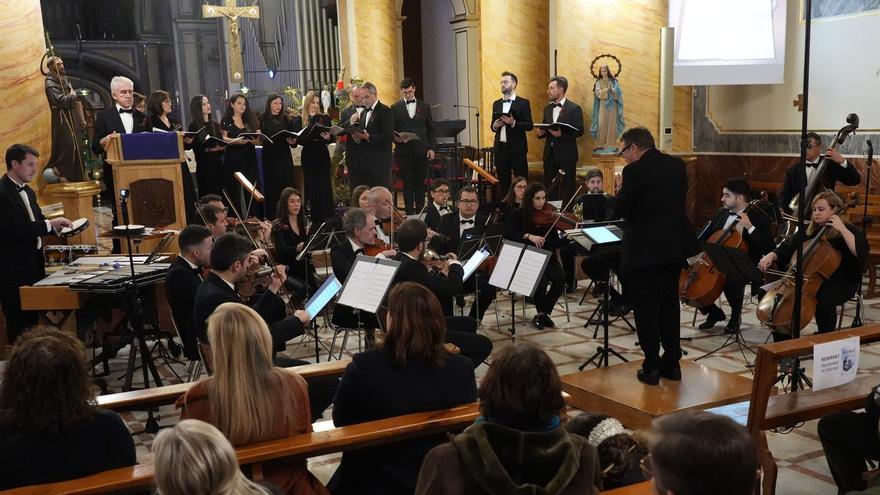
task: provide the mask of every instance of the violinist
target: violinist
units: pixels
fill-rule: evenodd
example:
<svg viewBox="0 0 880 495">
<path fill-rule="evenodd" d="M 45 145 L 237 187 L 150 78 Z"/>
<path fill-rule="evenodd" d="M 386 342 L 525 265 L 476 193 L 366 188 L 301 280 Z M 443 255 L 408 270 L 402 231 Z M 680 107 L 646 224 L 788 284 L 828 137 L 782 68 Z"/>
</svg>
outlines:
<svg viewBox="0 0 880 495">
<path fill-rule="evenodd" d="M 449 203 L 450 187 L 450 182 L 444 178 L 435 178 L 428 189 L 432 200 L 430 204 L 426 206 L 424 214 L 424 220 L 430 229 L 437 230 L 443 217 L 448 214 L 453 212 L 454 210 Z"/>
<path fill-rule="evenodd" d="M 170 309 L 184 348 L 184 355 L 191 361 L 199 360 L 196 335 L 193 328 L 192 309 L 194 305 L 196 293 L 202 281 L 202 268 L 209 265 L 212 247 L 214 241 L 210 231 L 207 227 L 200 225 L 187 225 L 178 236 L 179 254 L 171 265 L 165 277 L 165 293 Z"/>
<path fill-rule="evenodd" d="M 204 219 L 207 222 L 206 226 L 210 231 L 212 236 L 215 238 L 227 232 L 228 224 L 227 216 L 228 212 L 226 206 L 219 206 L 210 203 L 201 206 L 201 212 Z"/>
<path fill-rule="evenodd" d="M 861 177 L 858 171 L 852 166 L 847 161 L 835 148 L 828 148 L 825 155 L 820 154 L 822 147 L 822 139 L 820 135 L 814 132 L 807 133 L 806 165 L 797 163 L 786 169 L 783 187 L 779 195 L 779 206 L 785 211 L 790 211 L 789 205 L 794 197 L 803 189 L 804 185 L 810 183 L 818 169 L 819 165 L 823 159 L 827 161 L 822 177 L 820 178 L 821 184 L 824 188 L 833 191 L 837 182 L 850 186 L 858 185 L 861 181 Z"/>
<path fill-rule="evenodd" d="M 700 241 L 707 241 L 713 233 L 733 227 L 740 231 L 748 247 L 748 255 L 756 263 L 775 246 L 771 229 L 770 217 L 759 209 L 753 209 L 749 212 L 745 211 L 748 205 L 751 192 L 748 182 L 738 177 L 727 180 L 722 191 L 722 206 L 698 236 Z M 731 315 L 724 333 L 737 333 L 741 324 L 741 313 L 744 296 L 745 282 L 740 277 L 728 274 L 725 279 L 724 294 L 731 308 Z M 706 321 L 699 325 L 700 330 L 708 330 L 718 322 L 726 319 L 724 312 L 716 303 L 698 309 L 702 314 L 708 315 Z M 753 287 L 753 293 L 758 288 Z"/>
<path fill-rule="evenodd" d="M 459 189 L 458 210 L 454 212 L 443 216 L 437 229 L 439 235 L 433 238 L 431 244 L 435 251 L 442 255 L 461 253 L 462 243 L 466 240 L 478 237 L 484 232 L 488 220 L 486 215 L 479 213 L 479 196 L 475 188 L 467 186 Z M 464 293 L 479 292 L 478 298 L 479 306 L 472 305 L 469 316 L 481 322 L 485 312 L 495 298 L 496 294 L 496 289 L 488 283 L 489 276 L 477 277 L 471 276 L 464 284 Z M 469 247 L 477 247 L 469 243 Z"/>
<path fill-rule="evenodd" d="M 517 176 L 512 179 L 511 186 L 502 200 L 501 205 L 501 209 L 498 216 L 495 220 L 496 223 L 505 224 L 510 217 L 512 212 L 522 206 L 523 200 L 528 183 L 528 180 L 523 176 Z"/>
<path fill-rule="evenodd" d="M 309 236 L 305 214 L 302 204 L 302 196 L 298 191 L 290 186 L 282 190 L 277 207 L 277 216 L 272 225 L 272 236 L 276 252 L 276 261 L 287 266 L 287 276 L 286 287 L 294 294 L 304 298 L 316 292 L 318 288 L 317 275 L 309 254 L 304 255 L 300 260 L 296 259 L 304 248 Z"/>
<path fill-rule="evenodd" d="M 346 280 L 358 254 L 364 254 L 365 247 L 377 243 L 375 218 L 370 210 L 358 208 L 350 208 L 344 215 L 342 220 L 343 228 L 346 233 L 346 240 L 333 246 L 330 252 L 333 273 L 340 282 Z M 348 328 L 357 328 L 357 319 L 351 307 L 336 305 L 333 312 L 332 323 L 338 326 Z M 379 327 L 374 313 L 360 312 L 360 318 L 361 326 L 368 330 L 368 339 L 372 337 L 372 330 Z M 385 258 L 390 258 L 397 253 L 393 250 L 388 250 L 379 254 Z"/>
<path fill-rule="evenodd" d="M 551 252 L 563 244 L 556 228 L 551 226 L 554 220 L 552 215 L 544 214 L 553 207 L 547 203 L 547 192 L 545 186 L 538 182 L 532 182 L 527 188 L 524 194 L 522 207 L 513 211 L 507 223 L 505 238 L 516 242 L 525 243 Z M 564 289 L 565 275 L 555 255 L 550 260 L 533 296 L 537 312 L 532 321 L 535 327 L 542 330 L 546 327 L 554 328 L 555 324 L 549 316 Z M 541 219 L 542 216 L 551 217 Z M 537 217 L 540 221 L 536 222 Z"/>
<path fill-rule="evenodd" d="M 258 250 L 254 250 L 251 242 L 243 236 L 233 233 L 225 233 L 215 240 L 210 257 L 211 271 L 200 285 L 196 293 L 193 308 L 193 329 L 200 342 L 207 343 L 207 319 L 219 305 L 229 302 L 245 303 L 237 291 L 237 284 L 245 280 L 248 275 L 248 270 L 259 264 Z M 298 310 L 291 316 L 286 316 L 286 303 L 277 293 L 286 279 L 286 268 L 280 265 L 272 271 L 267 289 L 258 297 L 252 298 L 248 305 L 252 307 L 266 321 L 273 339 L 273 348 L 276 352 L 284 349 L 287 341 L 303 334 L 305 325 L 312 317 L 304 310 Z"/>
<path fill-rule="evenodd" d="M 765 271 L 774 264 L 785 263 L 792 258 L 797 248 L 798 236 L 802 236 L 806 240 L 813 239 L 824 226 L 831 226 L 825 236 L 831 247 L 839 252 L 841 256 L 840 264 L 830 277 L 820 286 L 816 295 L 816 303 L 815 318 L 819 333 L 831 332 L 836 329 L 836 307 L 851 298 L 856 293 L 869 251 L 869 246 L 865 235 L 855 226 L 842 220 L 835 212 L 844 204 L 832 190 L 817 194 L 812 203 L 812 220 L 806 230 L 806 235 L 800 229 L 797 235 L 785 241 L 777 248 L 762 258 L 758 264 L 760 270 Z M 791 337 L 774 331 L 774 340 L 783 340 Z"/>
<path fill-rule="evenodd" d="M 447 333 L 446 340 L 460 349 L 461 354 L 471 359 L 475 369 L 491 353 L 492 345 L 488 338 L 477 334 L 477 322 L 471 317 L 453 317 L 453 299 L 462 293 L 463 266 L 452 253 L 444 259 L 428 261 L 424 258 L 428 243 L 428 229 L 423 221 L 416 219 L 408 219 L 401 224 L 397 237 L 400 248 L 398 252 L 392 259 L 401 263 L 393 281 L 394 285 L 405 282 L 414 282 L 425 287 L 437 296 L 446 319 Z M 433 268 L 428 268 L 427 263 L 431 263 Z"/>
<path fill-rule="evenodd" d="M 371 210 L 376 219 L 376 233 L 379 240 L 387 244 L 391 244 L 390 232 L 384 231 L 381 224 L 390 221 L 395 213 L 392 194 L 386 187 L 380 186 L 375 186 L 370 189 L 368 195 Z M 395 224 L 400 223 L 395 219 Z"/>
</svg>

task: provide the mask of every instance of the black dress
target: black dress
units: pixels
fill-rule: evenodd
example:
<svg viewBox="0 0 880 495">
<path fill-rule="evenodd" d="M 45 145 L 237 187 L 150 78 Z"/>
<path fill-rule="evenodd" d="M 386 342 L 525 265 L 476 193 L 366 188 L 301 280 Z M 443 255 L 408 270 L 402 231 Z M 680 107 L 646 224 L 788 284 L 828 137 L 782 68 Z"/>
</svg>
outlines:
<svg viewBox="0 0 880 495">
<path fill-rule="evenodd" d="M 26 432 L 15 429 L 10 430 L 0 429 L 0 490 L 29 485 L 73 479 L 116 468 L 135 465 L 136 459 L 134 443 L 126 425 L 116 412 L 96 408 L 92 418 L 85 421 L 70 430 L 59 433 L 41 432 Z"/>
<path fill-rule="evenodd" d="M 223 150 L 213 151 L 207 151 L 206 140 L 209 136 L 221 138 L 219 125 L 214 122 L 201 124 L 194 121 L 188 126 L 188 132 L 195 132 L 204 127 L 194 138 L 189 148 L 193 150 L 197 164 L 196 175 L 199 195 L 216 194 L 222 196 Z"/>
<path fill-rule="evenodd" d="M 265 193 L 265 210 L 266 218 L 275 218 L 278 202 L 283 188 L 294 186 L 294 172 L 291 151 L 292 147 L 283 136 L 279 136 L 270 143 L 264 143 L 262 149 L 262 156 L 264 183 L 259 189 Z M 284 130 L 295 131 L 294 121 L 279 117 L 271 117 L 264 115 L 261 119 L 261 131 L 270 138 L 276 133 Z"/>
<path fill-rule="evenodd" d="M 297 143 L 303 147 L 301 158 L 305 181 L 305 200 L 309 206 L 311 219 L 317 226 L 334 216 L 334 210 L 333 193 L 331 187 L 331 161 L 327 145 L 332 142 L 332 138 L 328 140 L 323 139 L 318 132 L 313 132 L 311 136 Z M 310 122 L 329 127 L 331 123 L 330 116 L 320 114 L 309 117 Z M 302 117 L 297 117 L 294 121 L 294 125 L 298 129 L 302 128 Z"/>
<path fill-rule="evenodd" d="M 549 316 L 552 312 L 556 303 L 563 292 L 565 279 L 563 270 L 556 257 L 553 253 L 543 275 L 539 282 L 533 295 L 536 308 L 539 313 L 543 313 Z M 525 233 L 542 237 L 547 234 L 542 249 L 552 252 L 556 249 L 564 246 L 564 242 L 560 238 L 556 229 L 552 228 L 548 234 L 548 227 L 527 224 L 525 220 L 526 212 L 522 207 L 512 211 L 508 216 L 505 238 L 520 243 L 526 244 L 530 246 L 534 245 L 531 241 L 524 239 Z"/>
<path fill-rule="evenodd" d="M 272 235 L 276 253 L 276 261 L 288 267 L 287 273 L 288 277 L 287 287 L 296 294 L 304 297 L 312 294 L 318 289 L 316 271 L 311 261 L 310 255 L 305 255 L 298 262 L 296 258 L 300 251 L 296 248 L 301 243 L 305 244 L 310 238 L 304 226 L 300 226 L 300 233 L 298 234 L 291 228 L 289 223 L 286 219 L 273 221 Z"/>
<path fill-rule="evenodd" d="M 196 200 L 196 196 L 194 183 L 186 161 L 181 162 L 181 171 L 183 182 L 184 199 L 186 216 L 186 224 L 192 224 L 195 220 L 195 215 L 194 204 Z M 156 114 L 151 117 L 151 124 L 153 128 L 166 132 L 175 132 L 182 129 L 181 123 L 168 114 L 169 125 L 166 125 Z"/>
<path fill-rule="evenodd" d="M 242 172 L 251 183 L 256 182 L 258 173 L 256 150 L 254 144 L 237 144 L 226 146 L 223 161 L 224 162 L 222 183 L 230 195 L 232 200 L 240 202 L 239 212 L 246 217 L 251 215 L 243 210 L 248 203 L 249 195 L 245 196 L 244 191 L 232 175 L 236 172 Z M 237 127 L 232 118 L 224 118 L 221 123 L 222 129 L 226 131 L 228 138 L 234 139 L 243 133 L 257 132 L 246 123 L 244 128 Z M 264 190 L 261 186 L 257 185 L 258 190 Z"/>
</svg>

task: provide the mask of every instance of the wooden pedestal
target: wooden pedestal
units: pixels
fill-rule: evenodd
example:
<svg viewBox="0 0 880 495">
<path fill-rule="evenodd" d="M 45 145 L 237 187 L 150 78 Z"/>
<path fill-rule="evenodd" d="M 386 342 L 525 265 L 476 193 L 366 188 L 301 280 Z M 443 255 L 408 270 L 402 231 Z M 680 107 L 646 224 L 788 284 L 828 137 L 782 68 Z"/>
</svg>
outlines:
<svg viewBox="0 0 880 495">
<path fill-rule="evenodd" d="M 59 201 L 63 204 L 64 216 L 72 221 L 81 218 L 87 218 L 89 222 L 89 227 L 81 233 L 68 239 L 70 244 L 95 245 L 97 241 L 96 236 L 96 227 L 93 203 L 94 197 L 101 192 L 101 183 L 94 181 L 87 182 L 74 182 L 50 184 L 45 186 L 43 193 L 49 196 L 54 200 Z"/>
<path fill-rule="evenodd" d="M 752 380 L 734 374 L 723 372 L 686 360 L 681 360 L 682 381 L 673 381 L 662 379 L 658 386 L 645 385 L 637 380 L 636 371 L 642 366 L 642 360 L 571 374 L 561 377 L 563 390 L 571 396 L 569 402 L 582 411 L 600 412 L 616 418 L 629 428 L 636 429 L 649 428 L 654 418 L 670 413 L 692 409 L 705 409 L 747 400 L 751 395 Z"/>
</svg>

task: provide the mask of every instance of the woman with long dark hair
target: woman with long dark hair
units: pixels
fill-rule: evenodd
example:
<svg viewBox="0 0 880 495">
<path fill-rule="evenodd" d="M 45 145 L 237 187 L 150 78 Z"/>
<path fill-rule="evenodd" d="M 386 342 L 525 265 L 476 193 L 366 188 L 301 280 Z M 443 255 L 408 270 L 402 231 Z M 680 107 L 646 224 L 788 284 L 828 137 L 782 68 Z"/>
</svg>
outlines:
<svg viewBox="0 0 880 495">
<path fill-rule="evenodd" d="M 267 219 L 273 218 L 277 215 L 275 210 L 282 192 L 286 188 L 294 185 L 294 173 L 291 149 L 297 145 L 297 140 L 291 137 L 283 138 L 280 134 L 269 143 L 264 143 L 262 150 L 262 156 L 264 183 L 259 189 L 265 192 L 265 214 Z M 260 116 L 259 121 L 262 132 L 270 137 L 283 130 L 292 131 L 296 130 L 295 123 L 288 118 L 283 98 L 280 94 L 272 94 L 267 97 L 264 111 Z"/>
<path fill-rule="evenodd" d="M 502 199 L 502 208 L 498 222 L 501 223 L 506 223 L 513 211 L 522 206 L 525 191 L 528 185 L 527 179 L 521 175 L 513 178 L 510 188 Z"/>
<path fill-rule="evenodd" d="M 446 324 L 438 298 L 424 286 L 414 282 L 403 282 L 392 287 L 388 298 L 387 333 L 379 347 L 356 355 L 342 377 L 334 403 L 333 418 L 335 425 L 342 426 L 418 412 L 443 409 L 474 401 L 477 395 L 472 362 L 466 357 L 448 352 L 444 346 Z M 429 450 L 444 441 L 443 434 L 395 443 L 385 446 L 347 451 L 343 453 L 341 462 L 328 487 L 334 495 L 355 494 L 361 495 L 397 493 L 413 493 L 422 459 Z"/>
<path fill-rule="evenodd" d="M 276 261 L 288 266 L 286 286 L 295 294 L 303 297 L 313 294 L 318 288 L 316 271 L 311 261 L 310 255 L 305 255 L 299 260 L 295 259 L 303 250 L 310 235 L 307 228 L 307 222 L 301 192 L 291 187 L 287 187 L 281 192 L 276 211 L 277 215 L 272 224 L 272 236 L 276 252 Z"/>
<path fill-rule="evenodd" d="M 224 116 L 221 122 L 221 131 L 222 139 L 228 143 L 224 153 L 224 170 L 222 183 L 232 197 L 232 201 L 238 201 L 241 205 L 239 210 L 246 218 L 251 213 L 246 211 L 247 201 L 243 190 L 234 177 L 234 172 L 242 172 L 251 183 L 255 183 L 258 178 L 257 160 L 255 146 L 261 144 L 261 138 L 251 138 L 237 139 L 242 133 L 255 133 L 260 132 L 259 124 L 255 114 L 250 107 L 247 99 L 242 93 L 235 93 L 227 101 Z M 264 191 L 263 184 L 258 183 L 257 188 Z"/>
<path fill-rule="evenodd" d="M 151 93 L 146 101 L 146 108 L 151 121 L 152 128 L 161 132 L 174 132 L 182 130 L 181 122 L 171 114 L 172 110 L 172 104 L 169 92 L 158 90 Z M 194 183 L 186 161 L 181 162 L 181 172 L 183 181 L 184 197 L 187 224 L 195 222 L 195 215 L 194 204 L 197 198 L 196 196 Z"/>
<path fill-rule="evenodd" d="M 563 245 L 556 228 L 552 228 L 548 225 L 538 225 L 533 221 L 534 212 L 542 210 L 547 200 L 547 189 L 541 182 L 532 182 L 526 189 L 523 197 L 522 206 L 511 213 L 508 219 L 505 237 L 516 242 L 525 243 L 551 252 L 550 260 L 533 296 L 537 312 L 533 319 L 533 324 L 540 329 L 556 326 L 549 316 L 552 312 L 557 301 L 564 290 L 564 272 L 554 252 L 558 248 Z"/>
<path fill-rule="evenodd" d="M 190 146 L 194 153 L 197 165 L 196 174 L 199 193 L 202 197 L 209 194 L 221 195 L 223 186 L 222 182 L 223 164 L 223 147 L 218 145 L 210 145 L 205 141 L 210 137 L 222 139 L 220 125 L 214 120 L 210 100 L 205 96 L 200 94 L 194 96 L 190 102 L 190 122 L 187 129 L 188 132 L 199 132 L 193 138 Z"/>
<path fill-rule="evenodd" d="M 305 198 L 310 207 L 310 213 L 312 221 L 319 224 L 334 216 L 334 206 L 330 175 L 331 164 L 328 146 L 333 140 L 328 130 L 319 133 L 316 129 L 298 143 L 302 146 L 302 163 L 305 180 Z M 315 124 L 327 127 L 331 127 L 331 118 L 322 110 L 319 93 L 313 90 L 308 92 L 303 101 L 302 112 L 293 125 L 298 128 L 304 128 Z"/>
<path fill-rule="evenodd" d="M 27 485 L 72 479 L 115 468 L 134 465 L 136 461 L 134 444 L 128 428 L 117 413 L 95 407 L 95 397 L 82 343 L 72 334 L 49 328 L 36 328 L 20 335 L 7 362 L 3 379 L 0 383 L 0 490 Z"/>
</svg>

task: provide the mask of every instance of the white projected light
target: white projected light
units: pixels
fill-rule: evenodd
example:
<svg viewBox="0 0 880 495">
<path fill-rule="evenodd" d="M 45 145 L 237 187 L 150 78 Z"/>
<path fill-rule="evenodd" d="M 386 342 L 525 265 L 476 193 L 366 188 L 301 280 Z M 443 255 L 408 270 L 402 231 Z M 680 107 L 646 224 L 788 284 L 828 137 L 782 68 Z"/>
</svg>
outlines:
<svg viewBox="0 0 880 495">
<path fill-rule="evenodd" d="M 782 0 L 670 0 L 670 23 L 676 31 L 674 85 L 777 84 L 783 82 L 786 2 Z"/>
</svg>

